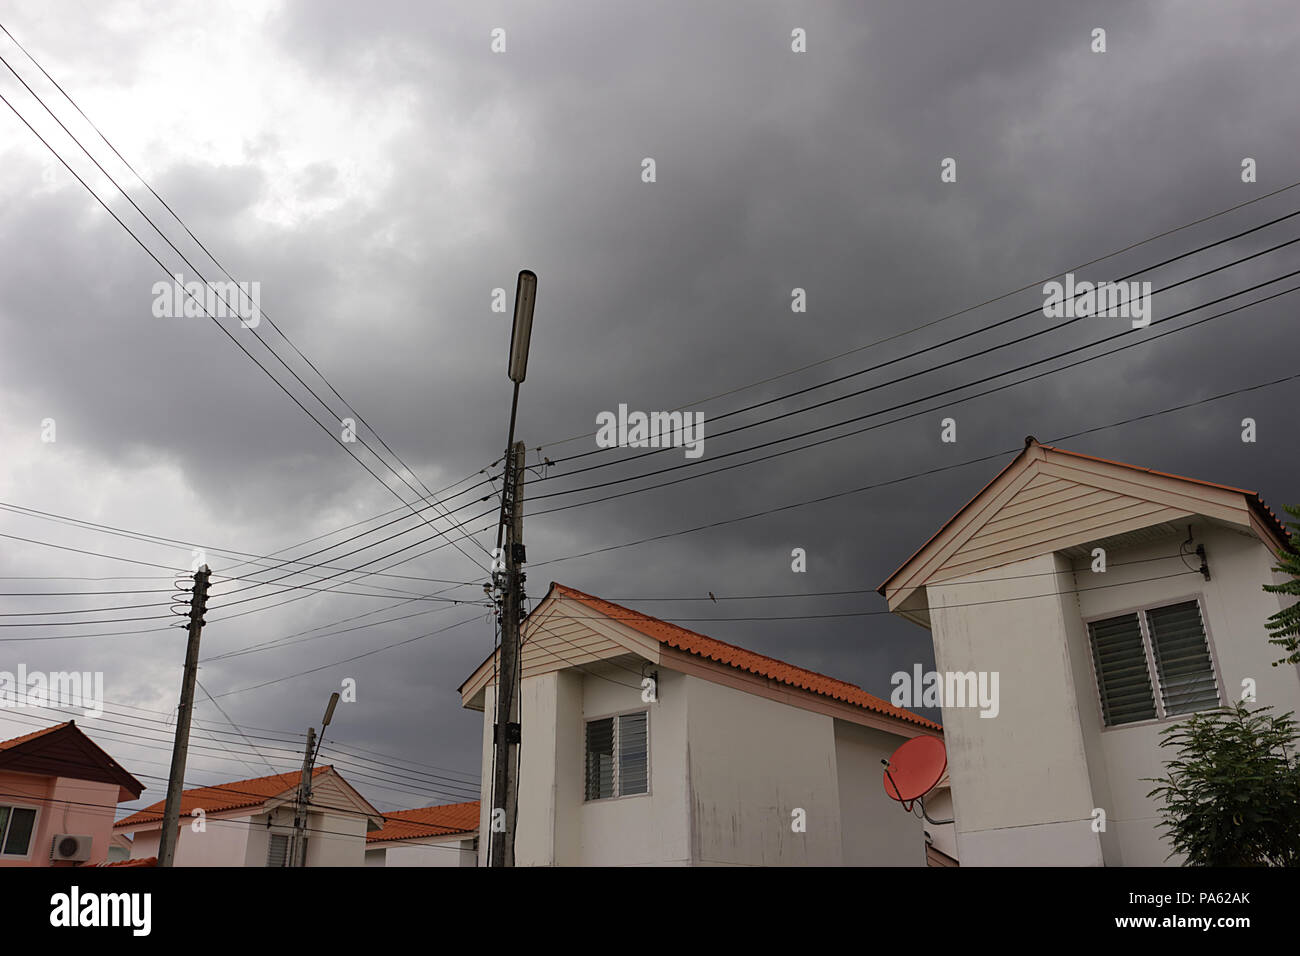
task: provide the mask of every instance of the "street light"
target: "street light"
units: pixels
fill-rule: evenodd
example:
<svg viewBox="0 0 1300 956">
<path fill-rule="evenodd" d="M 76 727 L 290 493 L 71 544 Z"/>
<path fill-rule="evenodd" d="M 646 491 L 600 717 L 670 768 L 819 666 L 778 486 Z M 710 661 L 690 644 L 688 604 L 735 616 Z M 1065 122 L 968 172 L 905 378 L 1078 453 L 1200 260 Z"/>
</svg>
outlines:
<svg viewBox="0 0 1300 956">
<path fill-rule="evenodd" d="M 334 692 L 331 696 L 322 724 L 322 736 L 325 729 L 330 723 L 340 697 L 339 692 Z"/>
<path fill-rule="evenodd" d="M 519 623 L 523 577 L 519 565 L 523 563 L 521 488 L 525 457 L 522 449 L 515 448 L 515 432 L 520 385 L 525 379 L 535 301 L 537 277 L 531 270 L 522 270 L 518 276 L 508 372 L 513 388 L 508 439 L 505 451 L 500 515 L 494 561 L 493 582 L 501 591 L 500 677 L 496 685 L 496 724 L 494 731 L 492 802 L 493 827 L 489 840 L 488 864 L 492 866 L 513 865 L 513 819 L 508 823 L 509 833 L 498 831 L 495 825 L 497 807 L 508 812 L 517 801 L 516 782 L 512 771 L 509 749 L 520 741 L 516 693 L 520 642 Z M 504 556 L 504 571 L 499 573 L 495 562 Z M 501 548 L 509 527 L 507 548 Z"/>
<path fill-rule="evenodd" d="M 322 723 L 321 736 L 316 738 L 315 728 L 309 728 L 308 737 L 294 820 L 293 847 L 289 865 L 296 867 L 304 867 L 307 846 L 306 835 L 307 814 L 310 807 L 314 766 L 322 744 L 325 730 L 330 724 L 340 697 L 337 691 L 331 695 Z"/>
<path fill-rule="evenodd" d="M 517 385 L 523 382 L 525 378 L 535 300 L 537 277 L 531 270 L 524 270 L 519 273 L 516 294 L 516 301 L 510 350 L 509 369 L 509 378 Z"/>
<path fill-rule="evenodd" d="M 525 379 L 536 295 L 537 275 L 530 270 L 522 270 L 518 275 L 508 371 L 509 377 L 514 384 L 506 456 L 508 461 L 514 445 L 514 441 L 520 383 Z M 506 496 L 503 496 L 497 539 L 497 549 L 501 547 L 506 517 Z"/>
</svg>

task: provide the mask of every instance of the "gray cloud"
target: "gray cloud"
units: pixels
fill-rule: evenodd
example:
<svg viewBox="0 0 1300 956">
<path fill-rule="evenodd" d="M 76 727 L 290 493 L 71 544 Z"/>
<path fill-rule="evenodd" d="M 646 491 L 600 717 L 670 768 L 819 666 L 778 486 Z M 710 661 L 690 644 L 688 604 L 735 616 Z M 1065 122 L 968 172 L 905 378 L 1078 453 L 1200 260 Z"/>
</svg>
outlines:
<svg viewBox="0 0 1300 956">
<path fill-rule="evenodd" d="M 540 275 L 534 346 L 519 420 L 522 438 L 554 459 L 592 448 L 590 440 L 549 444 L 591 430 L 599 410 L 672 408 L 894 334 L 1292 181 L 1298 21 L 1287 3 L 1205 4 L 894 4 L 867 13 L 854 4 L 476 6 L 452 12 L 427 5 L 293 2 L 260 27 L 265 52 L 252 78 L 269 102 L 300 96 L 304 108 L 243 127 L 235 117 L 192 116 L 193 138 L 149 158 L 153 184 L 238 277 L 259 280 L 265 310 L 433 489 L 473 474 L 501 455 L 510 395 L 504 369 L 510 317 L 489 312 L 490 294 L 526 266 Z M 41 188 L 44 158 L 25 127 L 1 117 L 0 398 L 16 455 L 0 475 L 6 501 L 261 555 L 398 505 L 205 319 L 161 320 L 148 313 L 157 268 L 61 169 Z M 1004 464 L 1000 459 L 761 519 L 555 565 L 543 561 L 1014 449 L 1028 433 L 1044 440 L 1288 373 L 1287 298 L 1113 357 L 803 453 L 529 521 L 530 594 L 553 579 L 672 618 L 879 610 L 876 597 L 661 605 L 638 597 L 873 588 Z M 256 727 L 305 729 L 344 675 L 358 679 L 360 702 L 335 721 L 338 740 L 412 761 L 476 770 L 480 718 L 461 709 L 454 690 L 491 648 L 490 627 L 481 621 L 343 666 L 221 700 L 237 721 Z M 1289 386 L 1081 437 L 1067 447 L 1257 489 L 1276 506 L 1294 497 Z M 879 616 L 801 621 L 691 623 L 692 628 L 888 693 L 890 672 L 931 658 L 925 633 L 904 621 Z M 126 97 L 144 112 L 168 93 L 151 69 L 160 42 L 120 28 L 102 44 L 31 13 L 6 23 L 54 72 Z M 1099 330 L 1080 326 L 766 427 L 707 441 L 703 470 L 721 453 L 926 395 L 1088 340 Z M 165 711 L 173 704 L 181 651 L 173 634 L 31 645 L 41 659 L 109 670 L 112 698 Z M 219 694 L 374 649 L 472 615 L 462 608 L 205 666 L 204 684 Z M 758 414 L 711 422 L 725 411 L 892 357 L 1042 303 L 1036 288 L 914 335 L 705 405 L 709 434 Z M 222 623 L 215 604 L 204 642 L 213 654 L 364 613 L 376 600 L 322 595 Z M 1085 270 L 1105 279 L 1291 210 L 1286 194 Z M 183 567 L 189 554 L 5 515 L 1 531 Z M 130 567 L 8 543 L 0 554 L 4 574 L 134 574 Z M 1039 329 L 1033 320 L 763 411 L 766 416 Z M 1164 299 L 1187 306 L 1293 269 L 1294 247 Z M 1157 285 L 1290 237 L 1286 225 L 1158 274 Z M 447 547 L 393 572 L 478 582 L 484 574 Z M 638 463 L 535 484 L 532 495 L 682 462 L 672 451 Z M 321 418 L 326 415 L 244 329 L 226 326 Z M 257 331 L 339 411 L 337 403 L 265 322 Z M 172 14 L 217 50 L 222 34 L 194 5 Z M 90 86 L 66 84 L 110 136 L 126 117 L 90 107 Z M 1243 446 L 1235 436 L 1244 415 L 1260 421 L 1261 443 Z M 42 417 L 58 419 L 59 443 L 41 449 L 35 435 Z M 241 776 L 236 764 L 199 761 L 201 779 Z M 937 442 L 939 417 L 959 419 L 957 446 Z M 374 141 L 355 124 L 379 115 L 395 118 Z M 809 549 L 809 574 L 789 573 L 793 546 Z M 371 792 L 382 806 L 416 803 L 422 795 Z M 1240 183 L 1241 157 L 1259 160 L 1259 183 Z M 489 29 L 506 28 L 508 53 L 489 52 Z M 808 54 L 788 50 L 793 27 L 808 29 Z M 791 288 L 807 288 L 808 313 L 790 313 Z M 940 160 L 957 159 L 958 183 L 939 183 Z M 1087 50 L 1095 26 L 1108 30 L 1107 54 Z M 658 182 L 640 182 L 642 158 L 656 159 Z M 201 144 L 241 144 L 240 161 Z M 115 741 L 124 764 L 149 753 Z M 162 215 L 155 219 L 181 245 L 183 233 Z"/>
</svg>

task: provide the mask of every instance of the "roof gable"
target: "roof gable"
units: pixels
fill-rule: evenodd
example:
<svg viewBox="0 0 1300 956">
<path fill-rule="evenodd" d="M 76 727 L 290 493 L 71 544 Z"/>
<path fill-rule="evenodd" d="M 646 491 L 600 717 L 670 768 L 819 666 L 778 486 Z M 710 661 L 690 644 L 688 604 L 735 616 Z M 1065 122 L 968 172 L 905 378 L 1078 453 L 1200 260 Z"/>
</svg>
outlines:
<svg viewBox="0 0 1300 956">
<path fill-rule="evenodd" d="M 145 787 L 80 730 L 73 720 L 0 742 L 0 769 L 39 775 L 117 784 L 119 788 L 118 802 L 137 799 Z"/>
<path fill-rule="evenodd" d="M 1273 550 L 1281 547 L 1286 541 L 1286 529 L 1254 492 L 1094 457 L 1040 444 L 1030 437 L 1024 450 L 878 588 L 889 601 L 889 608 L 925 625 L 928 619 L 924 585 L 1166 524 L 1199 515 L 1253 534 Z"/>
<path fill-rule="evenodd" d="M 242 810 L 257 812 L 269 805 L 274 805 L 294 799 L 301 777 L 300 770 L 211 786 L 187 789 L 182 792 L 180 814 L 181 819 L 192 816 L 200 807 L 206 815 Z M 356 809 L 373 818 L 374 824 L 378 828 L 381 814 L 349 785 L 333 767 L 327 766 L 313 768 L 312 805 L 338 806 L 342 809 Z M 139 829 L 150 829 L 162 822 L 165 805 L 165 798 L 114 823 L 114 831 L 127 832 Z M 343 799 L 326 799 L 339 796 Z"/>
<path fill-rule="evenodd" d="M 616 616 L 592 613 L 578 598 L 588 596 L 553 583 L 547 594 L 528 616 L 521 627 L 521 672 L 523 678 L 631 655 L 658 663 L 660 658 L 660 646 L 657 640 L 640 633 Z M 463 706 L 482 710 L 484 689 L 495 684 L 497 655 L 493 651 L 460 687 Z"/>
<path fill-rule="evenodd" d="M 710 637 L 554 582 L 547 595 L 523 626 L 524 677 L 530 676 L 528 646 L 548 635 L 561 638 L 567 646 L 545 650 L 554 659 L 548 664 L 536 663 L 533 674 L 543 669 L 559 670 L 630 653 L 670 668 L 682 670 L 753 693 L 770 685 L 779 685 L 784 692 L 775 696 L 793 706 L 807 706 L 811 698 L 824 698 L 847 706 L 849 712 L 870 713 L 872 720 L 897 732 L 940 731 L 940 725 L 866 692 L 859 687 Z M 494 681 L 495 653 L 489 657 L 460 688 L 464 705 L 482 707 L 481 691 Z M 594 635 L 585 646 L 573 637 L 583 633 Z M 737 672 L 751 679 L 734 680 Z"/>
</svg>

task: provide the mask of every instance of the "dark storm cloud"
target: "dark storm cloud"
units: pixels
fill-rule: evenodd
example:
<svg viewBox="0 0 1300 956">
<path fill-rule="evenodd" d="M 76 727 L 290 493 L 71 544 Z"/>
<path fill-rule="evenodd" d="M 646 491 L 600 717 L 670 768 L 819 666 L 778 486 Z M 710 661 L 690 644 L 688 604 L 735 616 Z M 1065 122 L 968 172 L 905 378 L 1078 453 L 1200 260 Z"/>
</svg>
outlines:
<svg viewBox="0 0 1300 956">
<path fill-rule="evenodd" d="M 916 326 L 1291 181 L 1297 23 L 1287 5 L 978 4 L 797 5 L 491 6 L 299 2 L 267 22 L 281 62 L 260 77 L 269 89 L 300 79 L 376 110 L 408 103 L 381 168 L 363 170 L 366 190 L 298 224 L 260 220 L 255 210 L 273 188 L 267 167 L 296 144 L 274 131 L 229 131 L 248 142 L 246 163 L 177 162 L 153 183 L 238 277 L 261 280 L 265 309 L 434 489 L 498 458 L 506 432 L 508 316 L 488 312 L 490 293 L 526 266 L 540 275 L 536 326 L 519 427 L 530 448 L 591 431 L 602 409 L 664 409 L 747 384 Z M 872 594 L 822 600 L 657 604 L 638 597 L 872 589 L 1006 463 L 1003 458 L 768 517 L 569 562 L 554 558 L 916 473 L 1148 412 L 1286 373 L 1294 359 L 1277 348 L 1293 308 L 1286 299 L 1094 363 L 987 396 L 797 454 L 593 506 L 529 519 L 530 592 L 536 600 L 553 578 L 673 619 L 879 610 Z M 205 320 L 153 320 L 145 295 L 158 270 L 76 187 L 36 194 L 37 166 L 6 148 L 3 281 L 4 394 L 13 411 L 38 419 L 56 407 L 90 459 L 130 472 L 146 462 L 172 462 L 204 503 L 203 529 L 223 528 L 216 543 L 261 554 L 397 505 Z M 306 727 L 341 676 L 357 677 L 360 702 L 335 729 L 341 740 L 445 767 L 476 768 L 481 720 L 461 710 L 454 689 L 491 648 L 489 627 L 483 621 L 306 678 L 222 699 L 236 720 L 260 727 Z M 768 427 L 714 439 L 715 431 L 934 365 L 985 343 L 983 338 L 715 425 L 710 416 L 891 357 L 1042 304 L 1036 288 L 901 340 L 706 405 L 705 471 L 721 453 L 953 387 L 1096 337 L 1086 324 Z M 1277 505 L 1295 495 L 1281 388 L 1083 437 L 1067 447 L 1257 489 Z M 879 616 L 798 621 L 689 623 L 689 627 L 888 693 L 888 674 L 931 657 L 925 632 L 899 619 Z M 207 666 L 203 680 L 217 694 L 378 648 L 473 614 L 464 608 Z M 207 629 L 216 651 L 282 636 L 372 609 L 375 601 L 323 596 Z M 1083 270 L 1088 278 L 1110 278 L 1291 209 L 1285 196 Z M 1297 257 L 1289 250 L 1157 300 L 1158 309 L 1185 307 L 1291 270 Z M 683 462 L 672 450 L 635 463 L 530 486 L 531 509 L 534 495 Z M 298 200 L 329 195 L 346 177 L 335 156 L 319 156 L 292 180 Z M 1151 277 L 1157 286 L 1289 237 L 1283 227 Z M 447 548 L 399 571 L 477 581 L 483 574 Z M 187 538 L 185 514 L 150 515 L 146 500 L 125 525 Z M 1246 414 L 1275 439 L 1250 446 L 1235 439 Z M 154 702 L 167 706 L 173 669 L 153 664 Z M 999 343 L 1043 327 L 1041 316 L 987 336 Z M 543 448 L 553 459 L 592 449 L 591 439 Z M 938 443 L 940 417 L 958 419 L 958 444 Z M 1240 183 L 1241 157 L 1260 160 L 1259 184 Z M 809 574 L 790 573 L 790 548 L 808 549 Z M 808 314 L 790 313 L 791 288 L 807 289 Z M 791 28 L 808 30 L 808 53 L 790 53 Z M 939 183 L 942 158 L 957 159 L 957 184 Z M 1089 52 L 1092 28 L 1107 29 L 1108 53 Z M 489 52 L 493 27 L 507 30 L 507 53 Z M 640 182 L 642 158 L 656 159 L 658 182 Z M 337 117 L 321 117 L 342 143 L 351 133 Z M 6 144 L 30 135 L 7 124 Z"/>
</svg>

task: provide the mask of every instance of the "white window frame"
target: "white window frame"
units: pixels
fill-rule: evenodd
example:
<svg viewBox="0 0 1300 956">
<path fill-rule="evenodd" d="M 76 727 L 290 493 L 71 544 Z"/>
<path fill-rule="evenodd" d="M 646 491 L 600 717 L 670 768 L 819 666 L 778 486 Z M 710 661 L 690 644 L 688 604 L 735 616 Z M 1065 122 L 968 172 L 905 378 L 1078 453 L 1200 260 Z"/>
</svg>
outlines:
<svg viewBox="0 0 1300 956">
<path fill-rule="evenodd" d="M 5 832 L 0 833 L 0 860 L 11 861 L 28 860 L 32 858 L 33 849 L 37 841 L 41 819 L 41 807 L 22 803 L 8 802 L 7 797 L 5 802 L 0 805 L 12 810 L 17 809 L 32 810 L 35 814 L 26 852 L 22 854 L 9 854 L 3 853 L 3 846 L 11 820 L 6 817 L 5 826 Z"/>
<path fill-rule="evenodd" d="M 637 707 L 583 718 L 582 727 L 583 760 L 582 777 L 582 790 L 585 804 L 605 803 L 618 800 L 633 799 L 650 796 L 652 791 L 651 729 L 650 708 L 644 707 Z M 634 794 L 623 794 L 619 792 L 619 752 L 618 731 L 619 717 L 642 713 L 646 714 L 646 791 Z M 613 772 L 615 795 L 607 797 L 587 797 L 587 789 L 588 756 L 587 745 L 587 727 L 591 722 L 614 719 L 614 739 Z"/>
<path fill-rule="evenodd" d="M 1227 700 L 1218 658 L 1202 592 L 1177 597 L 1084 617 L 1084 630 L 1093 685 L 1097 717 L 1103 732 L 1175 722 L 1188 718 L 1192 714 L 1222 708 Z M 1190 602 L 1196 602 L 1205 637 L 1219 704 L 1201 710 L 1172 716 L 1166 715 L 1163 700 L 1163 690 L 1158 678 L 1147 612 Z M 1148 677 L 1154 698 L 1157 716 L 1153 719 L 1116 724 L 1106 724 L 1101 688 L 1089 624 L 1132 614 L 1137 615 L 1147 666 Z"/>
</svg>

